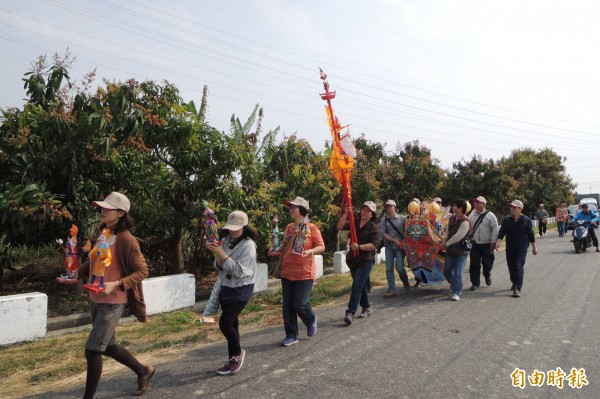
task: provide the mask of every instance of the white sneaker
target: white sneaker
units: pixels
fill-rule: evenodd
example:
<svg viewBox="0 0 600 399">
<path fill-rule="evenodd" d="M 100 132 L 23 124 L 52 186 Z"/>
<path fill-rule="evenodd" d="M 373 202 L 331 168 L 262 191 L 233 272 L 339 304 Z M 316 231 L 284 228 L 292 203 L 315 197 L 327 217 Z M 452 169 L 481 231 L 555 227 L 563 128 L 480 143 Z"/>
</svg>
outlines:
<svg viewBox="0 0 600 399">
<path fill-rule="evenodd" d="M 453 294 L 451 300 L 454 301 L 458 301 L 460 300 L 460 296 L 457 294 Z"/>
</svg>

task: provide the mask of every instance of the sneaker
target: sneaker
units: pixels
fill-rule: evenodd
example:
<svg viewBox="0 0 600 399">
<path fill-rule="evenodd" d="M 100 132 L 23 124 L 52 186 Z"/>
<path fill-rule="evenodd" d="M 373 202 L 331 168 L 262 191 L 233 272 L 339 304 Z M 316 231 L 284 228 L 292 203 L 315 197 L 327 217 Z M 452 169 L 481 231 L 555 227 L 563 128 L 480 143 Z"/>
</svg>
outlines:
<svg viewBox="0 0 600 399">
<path fill-rule="evenodd" d="M 385 292 L 383 296 L 385 298 L 390 298 L 398 296 L 396 292 L 392 290 L 389 290 Z"/>
<path fill-rule="evenodd" d="M 457 294 L 453 294 L 451 300 L 454 301 L 458 301 L 460 300 L 460 296 Z"/>
<path fill-rule="evenodd" d="M 344 319 L 344 322 L 349 325 L 352 324 L 353 318 L 353 314 L 350 312 L 346 312 Z"/>
<path fill-rule="evenodd" d="M 403 284 L 404 286 L 404 290 L 408 292 L 410 291 L 410 285 L 408 282 Z"/>
<path fill-rule="evenodd" d="M 491 277 L 485 277 L 485 281 L 487 286 L 491 286 L 492 282 L 492 281 Z"/>
<path fill-rule="evenodd" d="M 515 290 L 515 286 L 513 283 L 510 289 L 510 291 L 514 291 Z"/>
<path fill-rule="evenodd" d="M 313 324 L 307 327 L 307 336 L 310 337 L 314 336 L 317 331 L 317 317 L 315 314 L 315 319 Z"/>
<path fill-rule="evenodd" d="M 240 355 L 239 355 L 235 357 L 234 356 L 235 362 L 230 363 L 230 371 L 231 373 L 235 373 L 241 369 L 243 365 L 245 357 L 245 350 L 242 349 Z"/>
<path fill-rule="evenodd" d="M 244 362 L 245 354 L 245 350 L 242 350 L 240 355 L 230 358 L 228 362 L 221 368 L 217 369 L 217 373 L 220 375 L 226 375 L 230 374 L 235 373 L 240 370 Z"/>
<path fill-rule="evenodd" d="M 231 374 L 231 366 L 234 361 L 235 363 L 235 358 L 231 358 L 228 362 L 224 363 L 226 364 L 215 371 L 220 375 L 226 375 Z"/>
<path fill-rule="evenodd" d="M 420 281 L 416 281 L 415 285 L 414 286 L 414 287 L 418 287 L 422 286 L 422 283 Z"/>
<path fill-rule="evenodd" d="M 284 346 L 290 346 L 295 344 L 299 342 L 300 341 L 296 338 L 288 337 L 281 341 L 281 345 Z"/>
<path fill-rule="evenodd" d="M 361 313 L 359 317 L 361 318 L 365 318 L 370 317 L 372 313 L 371 308 L 363 308 Z"/>
<path fill-rule="evenodd" d="M 471 292 L 472 291 L 477 291 L 479 290 L 479 286 L 473 285 L 470 287 Z"/>
<path fill-rule="evenodd" d="M 513 291 L 513 297 L 517 297 L 516 298 L 520 297 L 520 290 L 516 288 Z"/>
</svg>

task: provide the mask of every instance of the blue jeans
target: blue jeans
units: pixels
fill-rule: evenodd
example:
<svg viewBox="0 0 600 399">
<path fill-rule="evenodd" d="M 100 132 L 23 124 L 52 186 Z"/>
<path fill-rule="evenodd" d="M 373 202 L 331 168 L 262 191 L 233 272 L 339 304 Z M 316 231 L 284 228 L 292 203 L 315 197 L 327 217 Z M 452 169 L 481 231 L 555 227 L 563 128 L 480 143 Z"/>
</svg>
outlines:
<svg viewBox="0 0 600 399">
<path fill-rule="evenodd" d="M 443 272 L 448 282 L 450 283 L 452 292 L 454 294 L 461 295 L 462 288 L 463 284 L 462 279 L 463 269 L 467 259 L 468 255 L 450 255 L 446 254 L 445 259 Z"/>
<path fill-rule="evenodd" d="M 281 279 L 282 289 L 284 330 L 285 328 L 286 338 L 298 338 L 298 326 L 297 315 L 307 327 L 311 325 L 315 322 L 316 316 L 309 302 L 311 292 L 313 285 L 313 280 L 302 280 L 294 281 L 285 279 Z"/>
<path fill-rule="evenodd" d="M 507 264 L 511 281 L 515 288 L 520 289 L 522 288 L 524 276 L 524 267 L 528 249 L 528 247 L 521 247 L 523 248 L 506 249 L 506 256 Z"/>
<path fill-rule="evenodd" d="M 401 280 L 404 285 L 409 285 L 408 276 L 404 267 L 404 252 L 398 247 L 393 244 L 389 242 L 385 244 L 386 271 L 386 275 L 388 284 L 388 289 L 391 291 L 395 291 L 396 287 L 395 284 L 395 280 L 394 267 L 398 272 L 399 276 Z"/>
<path fill-rule="evenodd" d="M 347 311 L 354 315 L 356 313 L 359 303 L 362 308 L 370 308 L 367 294 L 366 283 L 367 279 L 370 275 L 373 266 L 372 262 L 363 267 L 359 267 L 351 270 L 352 280 L 353 278 L 352 288 Z"/>
<path fill-rule="evenodd" d="M 558 227 L 558 232 L 560 237 L 561 236 L 565 235 L 566 231 L 566 222 L 564 221 L 558 221 L 557 223 Z"/>
</svg>

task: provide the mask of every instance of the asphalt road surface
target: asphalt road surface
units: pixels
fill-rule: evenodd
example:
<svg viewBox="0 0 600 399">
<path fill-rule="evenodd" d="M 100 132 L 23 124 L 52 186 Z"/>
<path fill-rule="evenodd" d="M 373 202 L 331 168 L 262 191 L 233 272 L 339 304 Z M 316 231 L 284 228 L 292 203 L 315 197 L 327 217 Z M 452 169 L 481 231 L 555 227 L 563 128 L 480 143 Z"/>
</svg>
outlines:
<svg viewBox="0 0 600 399">
<path fill-rule="evenodd" d="M 356 319 L 350 327 L 343 324 L 344 306 L 318 308 L 319 330 L 312 339 L 306 338 L 304 328 L 299 344 L 285 348 L 278 345 L 284 335 L 282 326 L 242 334 L 242 345 L 248 353 L 243 367 L 237 375 L 218 376 L 215 372 L 226 360 L 226 342 L 191 351 L 177 362 L 158 365 L 146 398 L 531 398 L 600 398 L 600 355 L 598 310 L 600 306 L 600 255 L 592 251 L 576 255 L 568 237 L 560 238 L 553 231 L 549 237 L 538 240 L 539 252 L 536 257 L 529 252 L 525 269 L 525 281 L 521 298 L 512 298 L 504 252 L 497 253 L 491 287 L 484 286 L 477 292 L 471 292 L 467 265 L 464 276 L 464 294 L 459 302 L 449 301 L 449 284 L 415 288 L 392 299 L 382 299 L 383 288 L 375 289 L 371 295 L 373 314 L 369 319 Z M 135 388 L 135 375 L 129 372 L 100 381 L 97 398 L 127 398 Z M 83 387 L 37 396 L 44 398 L 82 397 Z M 548 384 L 549 377 L 556 375 L 559 367 L 564 373 L 564 379 L 554 378 L 553 383 L 563 382 L 563 388 Z M 526 378 L 523 389 L 512 385 L 521 381 L 510 376 L 515 370 Z M 532 385 L 528 379 L 537 376 L 545 376 L 542 386 Z"/>
</svg>

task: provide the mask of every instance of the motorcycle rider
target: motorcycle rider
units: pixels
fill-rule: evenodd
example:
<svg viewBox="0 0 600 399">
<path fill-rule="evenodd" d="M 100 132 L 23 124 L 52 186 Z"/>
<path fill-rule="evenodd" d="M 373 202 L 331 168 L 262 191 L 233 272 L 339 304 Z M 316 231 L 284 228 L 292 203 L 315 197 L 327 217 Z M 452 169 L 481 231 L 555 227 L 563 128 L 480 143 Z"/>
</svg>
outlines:
<svg viewBox="0 0 600 399">
<path fill-rule="evenodd" d="M 597 235 L 596 237 L 595 232 L 594 224 L 598 225 L 597 224 L 599 220 L 597 215 L 595 211 L 590 210 L 588 204 L 585 203 L 581 205 L 581 210 L 574 216 L 573 221 L 576 222 L 579 220 L 590 222 L 588 229 L 588 233 L 592 239 L 593 244 L 596 248 L 596 252 L 600 252 Z"/>
</svg>

